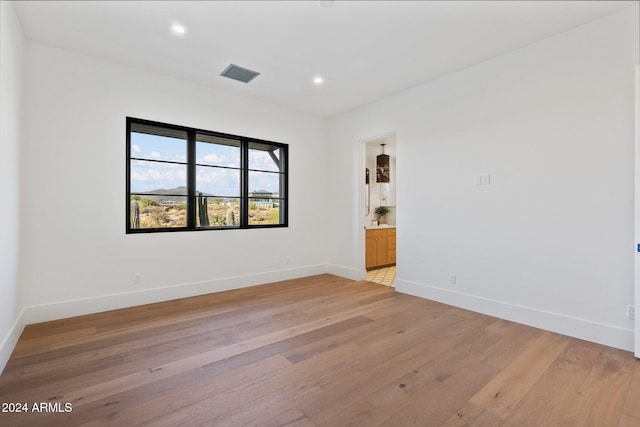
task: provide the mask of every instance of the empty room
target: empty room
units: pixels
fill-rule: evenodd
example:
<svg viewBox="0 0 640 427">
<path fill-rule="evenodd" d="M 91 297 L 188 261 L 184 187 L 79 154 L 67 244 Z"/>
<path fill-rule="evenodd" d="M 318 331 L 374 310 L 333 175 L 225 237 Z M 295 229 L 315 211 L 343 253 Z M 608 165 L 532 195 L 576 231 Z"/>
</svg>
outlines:
<svg viewBox="0 0 640 427">
<path fill-rule="evenodd" d="M 640 1 L 1 1 L 0 6 L 0 180 L 3 189 L 0 213 L 0 426 L 640 426 L 640 292 Z"/>
</svg>

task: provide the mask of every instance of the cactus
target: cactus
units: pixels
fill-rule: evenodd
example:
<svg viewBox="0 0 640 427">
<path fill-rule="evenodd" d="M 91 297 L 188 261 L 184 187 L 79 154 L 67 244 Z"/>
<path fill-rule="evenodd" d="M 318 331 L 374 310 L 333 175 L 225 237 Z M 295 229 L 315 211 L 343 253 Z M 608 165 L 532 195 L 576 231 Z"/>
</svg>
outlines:
<svg viewBox="0 0 640 427">
<path fill-rule="evenodd" d="M 227 226 L 231 226 L 235 225 L 235 216 L 234 212 L 231 208 L 227 210 L 226 217 L 226 224 Z"/>
<path fill-rule="evenodd" d="M 202 192 L 198 192 L 198 203 L 199 207 L 198 211 L 200 226 L 203 227 L 207 227 L 210 225 L 209 220 L 208 212 L 207 197 L 203 197 Z"/>
<path fill-rule="evenodd" d="M 139 204 L 137 200 L 134 200 L 132 206 L 131 228 L 136 229 L 140 228 L 140 209 Z"/>
</svg>

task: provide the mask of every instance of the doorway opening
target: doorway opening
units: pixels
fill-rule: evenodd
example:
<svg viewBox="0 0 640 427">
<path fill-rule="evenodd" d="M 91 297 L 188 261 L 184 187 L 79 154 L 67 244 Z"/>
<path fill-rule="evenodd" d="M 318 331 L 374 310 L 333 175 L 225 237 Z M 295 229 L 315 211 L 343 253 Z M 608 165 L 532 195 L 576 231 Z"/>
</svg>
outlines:
<svg viewBox="0 0 640 427">
<path fill-rule="evenodd" d="M 366 280 L 387 286 L 395 287 L 396 267 L 396 239 L 397 217 L 396 191 L 397 187 L 396 178 L 397 153 L 396 148 L 396 137 L 395 132 L 377 137 L 368 139 L 362 141 L 362 177 L 364 198 L 363 209 L 361 220 L 363 232 L 362 241 L 364 245 L 363 261 Z"/>
</svg>

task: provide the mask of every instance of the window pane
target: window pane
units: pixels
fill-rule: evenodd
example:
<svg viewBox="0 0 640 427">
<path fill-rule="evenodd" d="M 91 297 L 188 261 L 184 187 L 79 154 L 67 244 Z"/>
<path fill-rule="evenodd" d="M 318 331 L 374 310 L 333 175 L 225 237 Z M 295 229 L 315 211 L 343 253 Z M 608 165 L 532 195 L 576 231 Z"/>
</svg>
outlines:
<svg viewBox="0 0 640 427">
<path fill-rule="evenodd" d="M 196 207 L 197 214 L 196 223 L 197 227 L 239 227 L 240 223 L 240 204 L 239 199 L 233 198 L 208 197 L 204 196 L 202 197 L 196 197 L 197 204 Z"/>
<path fill-rule="evenodd" d="M 208 196 L 240 197 L 240 170 L 202 166 L 196 166 L 196 192 L 201 192 Z"/>
<path fill-rule="evenodd" d="M 172 228 L 187 227 L 186 214 L 186 207 L 187 197 L 174 196 L 170 197 L 140 195 L 132 194 L 130 197 L 130 223 L 131 229 Z"/>
<path fill-rule="evenodd" d="M 249 225 L 266 225 L 281 224 L 280 214 L 281 200 L 273 198 L 249 198 Z"/>
<path fill-rule="evenodd" d="M 131 160 L 130 180 L 131 188 L 131 193 L 177 194 L 182 195 L 187 195 L 186 165 L 175 164 L 140 160 Z"/>
<path fill-rule="evenodd" d="M 196 137 L 196 164 L 231 167 L 240 168 L 240 141 L 208 135 L 198 134 Z"/>
<path fill-rule="evenodd" d="M 279 172 L 282 171 L 281 162 L 282 157 L 280 152 L 282 151 L 279 147 L 267 144 L 257 143 L 250 143 L 249 148 L 249 169 L 269 171 Z"/>
<path fill-rule="evenodd" d="M 280 194 L 280 184 L 282 175 L 277 173 L 249 171 L 249 192 L 272 193 L 272 196 L 278 197 L 285 196 Z M 253 197 L 251 193 L 249 197 Z"/>
<path fill-rule="evenodd" d="M 246 228 L 250 226 L 284 225 L 288 216 L 286 188 L 288 145 L 174 125 L 159 123 L 127 117 L 128 139 L 127 166 L 128 204 L 127 233 L 146 230 L 151 231 L 192 230 L 218 228 Z"/>
<path fill-rule="evenodd" d="M 182 162 L 186 162 L 187 152 L 186 132 L 182 131 L 172 131 L 169 136 L 160 135 L 136 132 L 131 131 L 131 150 L 130 157 L 136 158 Z"/>
</svg>

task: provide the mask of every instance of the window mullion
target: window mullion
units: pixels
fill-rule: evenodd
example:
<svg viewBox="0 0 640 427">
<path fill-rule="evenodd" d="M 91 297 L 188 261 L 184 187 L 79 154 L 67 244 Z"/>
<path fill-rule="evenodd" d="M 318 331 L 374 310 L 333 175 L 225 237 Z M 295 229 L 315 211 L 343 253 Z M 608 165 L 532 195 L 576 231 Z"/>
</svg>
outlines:
<svg viewBox="0 0 640 427">
<path fill-rule="evenodd" d="M 240 140 L 241 152 L 241 189 L 240 212 L 240 228 L 248 228 L 249 196 L 249 176 L 248 141 L 244 138 Z"/>
<path fill-rule="evenodd" d="M 131 121 L 129 117 L 126 120 L 126 194 L 125 192 L 126 200 L 126 229 L 129 233 L 131 229 L 131 163 Z"/>
<path fill-rule="evenodd" d="M 196 214 L 196 173 L 195 169 L 196 157 L 196 142 L 195 144 L 196 134 L 194 130 L 189 130 L 187 134 L 188 135 L 187 144 L 187 190 L 188 194 L 187 203 L 187 228 L 192 229 L 196 229 L 196 220 L 195 222 Z"/>
<path fill-rule="evenodd" d="M 281 150 L 281 156 L 279 168 L 280 170 L 279 181 L 279 199 L 280 197 L 279 206 L 279 215 L 280 223 L 284 225 L 288 225 L 288 219 L 287 215 L 288 211 L 288 204 L 286 207 L 285 205 L 289 199 L 288 194 L 288 154 L 285 150 Z"/>
</svg>

